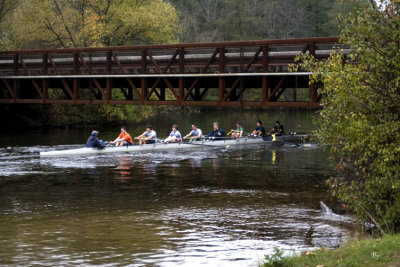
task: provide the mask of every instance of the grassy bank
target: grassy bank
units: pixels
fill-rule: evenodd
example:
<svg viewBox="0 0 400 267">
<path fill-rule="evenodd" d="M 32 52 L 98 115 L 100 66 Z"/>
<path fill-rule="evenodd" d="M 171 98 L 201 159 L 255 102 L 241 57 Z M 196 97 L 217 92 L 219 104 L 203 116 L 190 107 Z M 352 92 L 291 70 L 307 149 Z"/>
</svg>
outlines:
<svg viewBox="0 0 400 267">
<path fill-rule="evenodd" d="M 316 251 L 308 252 L 303 252 L 301 255 L 289 257 L 281 257 L 279 250 L 275 252 L 263 266 L 322 266 L 326 267 L 333 266 L 361 266 L 365 267 L 394 266 L 400 266 L 400 235 L 387 235 L 378 239 L 373 239 L 353 240 L 348 242 L 338 249 L 332 250 L 321 249 Z"/>
</svg>

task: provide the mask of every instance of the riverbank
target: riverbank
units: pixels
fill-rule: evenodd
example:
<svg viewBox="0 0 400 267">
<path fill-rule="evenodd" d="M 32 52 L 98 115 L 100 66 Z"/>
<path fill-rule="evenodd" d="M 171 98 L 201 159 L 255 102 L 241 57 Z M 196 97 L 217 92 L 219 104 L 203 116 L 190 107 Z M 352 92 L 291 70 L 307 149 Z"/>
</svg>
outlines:
<svg viewBox="0 0 400 267">
<path fill-rule="evenodd" d="M 271 110 L 267 110 L 258 108 L 232 108 L 228 109 L 220 107 L 192 107 L 170 106 L 123 105 L 74 105 L 52 104 L 39 105 L 35 104 L 5 104 L 0 106 L 0 132 L 8 132 L 18 130 L 45 129 L 50 129 L 57 128 L 61 129 L 98 127 L 105 128 L 140 123 L 148 120 L 151 118 L 171 114 L 175 119 L 174 123 L 177 123 L 177 118 L 181 118 L 201 113 L 208 112 L 222 113 L 227 112 L 238 115 L 236 119 L 243 121 L 241 114 L 246 111 L 251 111 L 255 116 L 255 120 L 262 119 L 259 114 L 264 114 L 268 112 L 279 115 L 271 119 L 270 124 L 272 125 L 275 120 L 288 116 L 288 114 L 307 113 L 307 116 L 313 116 L 315 110 L 303 110 L 284 108 L 276 108 Z"/>
<path fill-rule="evenodd" d="M 29 129 L 74 128 L 85 128 L 89 126 L 96 126 L 111 127 L 123 124 L 140 122 L 144 120 L 173 110 L 177 110 L 177 107 L 157 106 L 158 107 L 146 106 L 118 105 L 74 105 L 52 104 L 41 105 L 29 104 L 24 105 L 10 104 L 10 105 L 0 105 L 0 112 L 2 116 L 0 119 L 0 132 Z"/>
<path fill-rule="evenodd" d="M 366 267 L 393 266 L 400 266 L 400 234 L 396 235 L 387 235 L 381 238 L 373 239 L 352 240 L 337 249 L 329 250 L 323 248 L 316 251 L 304 252 L 300 255 L 288 257 L 283 257 L 279 256 L 279 251 L 275 252 L 270 258 L 269 262 L 264 264 L 264 266 L 322 266 L 326 267 L 333 266 L 362 266 Z"/>
</svg>

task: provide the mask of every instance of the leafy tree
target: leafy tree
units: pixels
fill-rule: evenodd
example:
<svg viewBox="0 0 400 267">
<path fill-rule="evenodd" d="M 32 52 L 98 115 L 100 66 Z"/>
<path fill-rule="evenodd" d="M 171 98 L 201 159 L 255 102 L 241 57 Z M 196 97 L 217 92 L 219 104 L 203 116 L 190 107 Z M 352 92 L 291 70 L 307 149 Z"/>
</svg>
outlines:
<svg viewBox="0 0 400 267">
<path fill-rule="evenodd" d="M 9 15 L 16 7 L 18 3 L 18 1 L 16 0 L 0 0 L 0 50 L 3 46 L 4 40 L 4 31 L 5 33 L 8 29 L 8 24 L 5 23 L 6 20 Z"/>
<path fill-rule="evenodd" d="M 344 203 L 363 221 L 368 221 L 376 225 L 381 232 L 398 232 L 400 228 L 400 1 L 393 0 L 384 5 L 377 6 L 373 0 L 366 9 L 355 13 L 343 21 L 344 28 L 340 38 L 343 43 L 350 45 L 352 51 L 347 57 L 342 53 L 335 53 L 325 62 L 317 62 L 311 57 L 303 57 L 303 68 L 314 72 L 313 78 L 314 82 L 324 82 L 324 88 L 318 91 L 323 95 L 322 103 L 323 107 L 317 118 L 318 125 L 317 136 L 321 144 L 331 144 L 332 160 L 337 171 L 337 176 L 330 179 L 329 183 L 332 194 Z"/>
<path fill-rule="evenodd" d="M 8 47 L 21 49 L 29 48 L 102 46 L 147 43 L 167 43 L 176 42 L 179 31 L 177 14 L 175 8 L 170 4 L 161 0 L 150 0 L 146 1 L 127 0 L 21 0 L 9 18 L 10 30 L 8 38 Z"/>
</svg>

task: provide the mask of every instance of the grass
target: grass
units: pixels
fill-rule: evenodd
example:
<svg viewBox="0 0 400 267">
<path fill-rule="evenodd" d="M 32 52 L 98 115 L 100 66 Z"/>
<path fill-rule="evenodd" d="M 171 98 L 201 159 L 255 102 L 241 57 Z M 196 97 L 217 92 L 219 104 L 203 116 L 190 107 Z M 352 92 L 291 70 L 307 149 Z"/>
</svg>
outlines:
<svg viewBox="0 0 400 267">
<path fill-rule="evenodd" d="M 333 250 L 326 250 L 323 248 L 317 251 L 303 252 L 302 254 L 289 257 L 283 257 L 280 251 L 276 249 L 272 255 L 266 257 L 266 262 L 263 266 L 271 266 L 275 267 L 280 266 L 322 266 L 326 267 L 333 266 L 361 266 L 365 267 L 396 266 L 400 266 L 400 235 L 387 235 L 378 239 L 373 239 L 351 240 L 341 247 Z"/>
</svg>

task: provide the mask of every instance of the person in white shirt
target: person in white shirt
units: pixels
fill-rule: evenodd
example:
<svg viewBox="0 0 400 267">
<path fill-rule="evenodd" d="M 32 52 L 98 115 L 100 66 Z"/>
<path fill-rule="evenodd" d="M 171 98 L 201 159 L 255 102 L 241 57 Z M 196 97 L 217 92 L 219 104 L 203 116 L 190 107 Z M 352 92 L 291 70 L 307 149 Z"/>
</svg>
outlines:
<svg viewBox="0 0 400 267">
<path fill-rule="evenodd" d="M 192 126 L 192 131 L 183 138 L 185 139 L 189 139 L 187 138 L 194 139 L 200 139 L 202 136 L 202 130 L 198 128 L 197 127 L 194 123 Z"/>
<path fill-rule="evenodd" d="M 172 124 L 172 130 L 170 134 L 164 141 L 166 143 L 178 142 L 182 142 L 182 136 L 180 132 L 178 130 L 178 125 L 174 124 L 173 126 Z"/>
<path fill-rule="evenodd" d="M 146 144 L 148 144 L 155 143 L 157 139 L 157 135 L 155 131 L 152 128 L 152 126 L 148 125 L 145 132 L 142 134 L 134 138 L 139 140 L 139 145 Z"/>
</svg>

